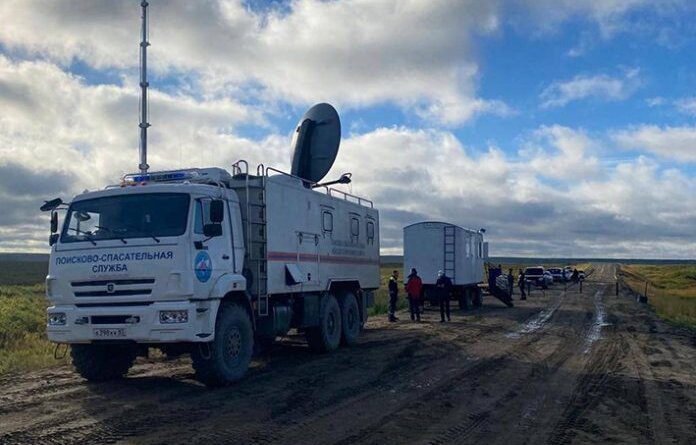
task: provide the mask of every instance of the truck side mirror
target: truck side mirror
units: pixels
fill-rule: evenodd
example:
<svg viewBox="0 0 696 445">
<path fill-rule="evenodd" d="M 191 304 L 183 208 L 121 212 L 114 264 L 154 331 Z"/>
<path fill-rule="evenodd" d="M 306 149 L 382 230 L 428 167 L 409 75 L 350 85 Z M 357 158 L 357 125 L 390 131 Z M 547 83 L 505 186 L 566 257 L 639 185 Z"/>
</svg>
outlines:
<svg viewBox="0 0 696 445">
<path fill-rule="evenodd" d="M 49 238 L 49 246 L 53 246 L 57 242 L 59 238 L 59 234 L 57 233 L 52 233 Z"/>
<path fill-rule="evenodd" d="M 213 200 L 210 202 L 209 213 L 209 220 L 213 223 L 219 224 L 223 221 L 224 217 L 224 206 L 222 200 Z"/>
<path fill-rule="evenodd" d="M 53 211 L 51 212 L 50 229 L 50 230 L 52 234 L 57 232 L 58 228 L 58 217 L 57 212 Z"/>
<path fill-rule="evenodd" d="M 213 223 L 209 224 L 205 224 L 203 227 L 203 235 L 209 238 L 222 236 L 222 225 L 218 223 Z"/>
</svg>

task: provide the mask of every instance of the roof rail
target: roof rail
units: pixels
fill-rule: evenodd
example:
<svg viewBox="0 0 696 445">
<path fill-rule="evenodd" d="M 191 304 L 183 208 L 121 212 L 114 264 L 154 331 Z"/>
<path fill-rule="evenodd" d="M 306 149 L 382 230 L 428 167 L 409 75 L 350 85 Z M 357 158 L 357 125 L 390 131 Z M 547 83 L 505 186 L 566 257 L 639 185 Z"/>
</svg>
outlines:
<svg viewBox="0 0 696 445">
<path fill-rule="evenodd" d="M 374 204 L 373 201 L 336 189 L 302 178 L 272 167 L 267 167 L 260 163 L 257 167 L 257 176 L 262 176 L 269 177 L 270 172 L 290 177 L 299 180 L 304 185 L 314 190 L 322 189 L 325 194 L 332 197 L 339 198 L 352 202 L 365 207 L 374 208 Z M 248 163 L 244 160 L 239 160 L 232 166 L 233 170 L 233 174 L 248 173 Z M 240 168 L 244 165 L 244 169 Z"/>
</svg>

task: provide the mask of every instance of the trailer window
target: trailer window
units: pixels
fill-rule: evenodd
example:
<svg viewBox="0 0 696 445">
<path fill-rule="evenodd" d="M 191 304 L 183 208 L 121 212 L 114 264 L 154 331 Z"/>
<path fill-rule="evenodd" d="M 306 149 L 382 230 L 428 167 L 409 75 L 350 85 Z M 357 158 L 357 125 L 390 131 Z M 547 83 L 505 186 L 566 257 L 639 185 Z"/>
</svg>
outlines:
<svg viewBox="0 0 696 445">
<path fill-rule="evenodd" d="M 480 241 L 478 244 L 478 257 L 481 258 L 483 257 L 482 244 Z"/>
<path fill-rule="evenodd" d="M 374 222 L 370 221 L 367 221 L 366 226 L 366 231 L 367 243 L 369 244 L 373 244 L 374 242 L 374 235 L 375 237 L 374 228 Z"/>
<path fill-rule="evenodd" d="M 324 210 L 322 213 L 322 227 L 323 233 L 324 235 L 328 234 L 331 235 L 333 231 L 333 215 L 330 211 Z"/>
<path fill-rule="evenodd" d="M 359 237 L 359 225 L 360 227 L 359 221 L 357 217 L 351 217 L 350 225 L 350 229 L 351 239 L 355 239 L 357 241 Z"/>
</svg>

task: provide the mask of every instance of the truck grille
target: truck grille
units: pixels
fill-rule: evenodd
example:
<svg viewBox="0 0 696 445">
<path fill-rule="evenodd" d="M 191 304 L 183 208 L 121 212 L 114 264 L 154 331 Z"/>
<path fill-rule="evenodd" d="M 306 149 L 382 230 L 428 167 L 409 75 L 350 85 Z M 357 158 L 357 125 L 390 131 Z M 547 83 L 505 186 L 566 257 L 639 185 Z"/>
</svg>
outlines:
<svg viewBox="0 0 696 445">
<path fill-rule="evenodd" d="M 112 297 L 135 296 L 147 296 L 151 294 L 155 279 L 151 278 L 144 278 L 142 279 L 121 279 L 105 280 L 75 281 L 71 282 L 73 293 L 75 297 Z"/>
</svg>

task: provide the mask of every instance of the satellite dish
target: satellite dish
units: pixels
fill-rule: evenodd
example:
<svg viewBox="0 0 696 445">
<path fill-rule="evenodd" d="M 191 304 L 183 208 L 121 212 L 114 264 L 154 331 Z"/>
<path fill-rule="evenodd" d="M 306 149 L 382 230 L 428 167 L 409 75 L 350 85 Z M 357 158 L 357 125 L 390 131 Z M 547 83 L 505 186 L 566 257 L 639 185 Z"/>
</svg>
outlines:
<svg viewBox="0 0 696 445">
<path fill-rule="evenodd" d="M 321 103 L 313 106 L 305 113 L 299 122 L 291 143 L 293 151 L 292 166 L 292 174 L 313 183 L 319 182 L 330 170 L 336 158 L 340 142 L 341 129 L 339 116 L 334 107 L 327 103 Z"/>
</svg>

